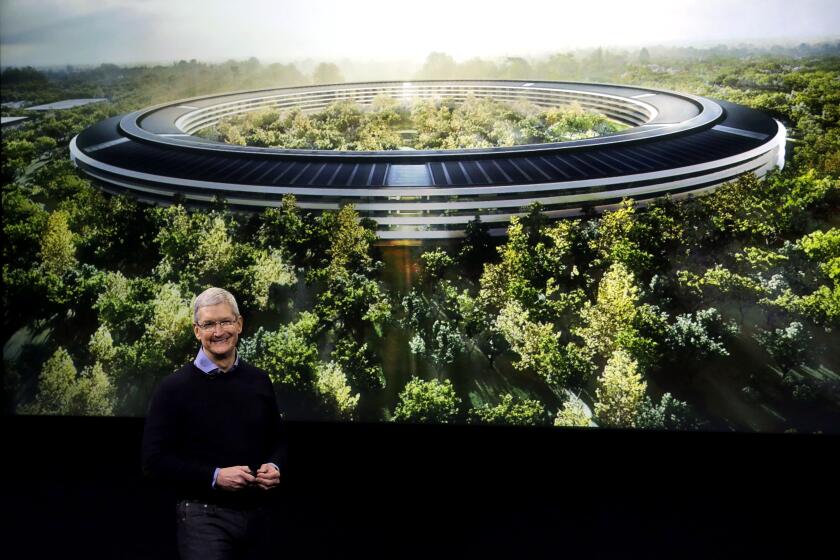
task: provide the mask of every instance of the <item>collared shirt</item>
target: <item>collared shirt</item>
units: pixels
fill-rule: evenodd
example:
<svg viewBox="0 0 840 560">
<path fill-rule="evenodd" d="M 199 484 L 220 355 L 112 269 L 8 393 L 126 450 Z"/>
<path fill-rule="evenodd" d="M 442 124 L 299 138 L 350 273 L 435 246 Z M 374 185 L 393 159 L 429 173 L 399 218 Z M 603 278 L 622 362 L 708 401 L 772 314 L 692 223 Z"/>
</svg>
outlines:
<svg viewBox="0 0 840 560">
<path fill-rule="evenodd" d="M 238 351 L 235 350 L 236 354 L 235 360 L 232 366 L 226 371 L 221 370 L 218 365 L 209 358 L 201 346 L 193 364 L 206 374 L 211 375 L 222 373 L 228 373 L 234 370 L 239 365 L 239 358 Z"/>
<path fill-rule="evenodd" d="M 235 350 L 236 356 L 234 363 L 228 370 L 224 371 L 214 362 L 207 356 L 202 347 L 201 346 L 194 361 L 194 365 L 203 372 L 209 376 L 214 376 L 223 373 L 229 373 L 235 370 L 239 363 L 239 358 L 238 351 Z M 216 481 L 221 468 L 217 467 L 214 472 L 211 487 L 215 488 Z M 279 467 L 273 463 L 267 463 L 274 467 L 279 473 Z"/>
</svg>

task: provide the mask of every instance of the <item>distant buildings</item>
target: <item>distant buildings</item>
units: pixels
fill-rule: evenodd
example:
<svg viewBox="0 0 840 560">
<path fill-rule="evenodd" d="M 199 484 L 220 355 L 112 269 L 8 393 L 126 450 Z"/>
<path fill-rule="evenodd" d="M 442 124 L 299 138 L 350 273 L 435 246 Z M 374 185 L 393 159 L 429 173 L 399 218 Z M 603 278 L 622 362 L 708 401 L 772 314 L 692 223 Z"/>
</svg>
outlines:
<svg viewBox="0 0 840 560">
<path fill-rule="evenodd" d="M 20 116 L 12 116 L 8 117 L 4 116 L 0 118 L 0 125 L 2 128 L 2 130 L 7 130 L 17 128 L 23 124 L 30 117 Z"/>
<path fill-rule="evenodd" d="M 107 98 L 88 98 L 84 99 L 69 99 L 47 104 L 39 105 L 25 108 L 26 110 L 33 111 L 40 111 L 59 110 L 72 108 L 86 105 L 94 103 L 105 102 Z"/>
</svg>

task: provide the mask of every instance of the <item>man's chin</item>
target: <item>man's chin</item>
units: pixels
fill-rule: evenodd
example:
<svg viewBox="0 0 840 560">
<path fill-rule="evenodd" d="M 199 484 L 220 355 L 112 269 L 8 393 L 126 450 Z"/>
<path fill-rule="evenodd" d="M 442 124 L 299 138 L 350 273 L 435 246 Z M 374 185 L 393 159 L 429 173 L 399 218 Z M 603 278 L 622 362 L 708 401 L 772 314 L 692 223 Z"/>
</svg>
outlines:
<svg viewBox="0 0 840 560">
<path fill-rule="evenodd" d="M 231 355 L 235 348 L 233 345 L 226 344 L 222 345 L 212 346 L 204 350 L 216 358 L 225 358 Z"/>
</svg>

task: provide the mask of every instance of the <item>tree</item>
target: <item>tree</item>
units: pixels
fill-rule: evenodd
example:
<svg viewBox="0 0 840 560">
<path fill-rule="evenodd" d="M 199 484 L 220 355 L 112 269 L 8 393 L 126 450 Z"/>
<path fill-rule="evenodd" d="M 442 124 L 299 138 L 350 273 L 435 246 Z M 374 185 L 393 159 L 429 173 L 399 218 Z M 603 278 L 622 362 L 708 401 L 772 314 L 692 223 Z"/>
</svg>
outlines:
<svg viewBox="0 0 840 560">
<path fill-rule="evenodd" d="M 228 283 L 228 278 L 235 261 L 235 248 L 230 231 L 231 227 L 224 215 L 217 212 L 206 213 L 202 212 L 188 213 L 181 205 L 174 205 L 169 207 L 155 210 L 155 216 L 160 228 L 154 240 L 159 244 L 162 259 L 156 270 L 161 279 L 182 282 L 192 289 L 197 289 L 203 284 L 219 285 Z"/>
<path fill-rule="evenodd" d="M 738 306 L 741 321 L 743 323 L 744 307 L 756 301 L 759 296 L 765 295 L 766 290 L 760 283 L 752 278 L 732 271 L 717 263 L 713 268 L 706 269 L 702 276 L 687 270 L 678 270 L 677 275 L 678 280 L 692 295 L 701 296 L 702 300 L 709 302 L 722 302 L 729 298 L 733 299 Z"/>
<path fill-rule="evenodd" d="M 344 373 L 338 363 L 332 361 L 327 363 L 321 362 L 315 367 L 315 389 L 321 396 L 323 404 L 331 413 L 334 418 L 344 420 L 351 420 L 356 412 L 360 396 L 357 392 L 354 396 Z"/>
<path fill-rule="evenodd" d="M 759 343 L 781 367 L 783 372 L 787 372 L 794 367 L 805 361 L 810 349 L 813 338 L 800 322 L 793 321 L 786 327 L 770 331 L 759 329 L 753 336 Z"/>
<path fill-rule="evenodd" d="M 531 309 L 539 298 L 540 292 L 530 281 L 530 276 L 533 272 L 533 255 L 527 234 L 519 217 L 514 216 L 511 220 L 508 230 L 508 239 L 506 244 L 498 248 L 502 261 L 496 264 L 488 263 L 480 280 L 480 298 L 486 304 L 501 310 L 509 301 L 514 300 L 518 302 L 527 309 Z"/>
<path fill-rule="evenodd" d="M 118 273 L 105 278 L 106 288 L 100 296 L 95 305 L 100 317 L 100 322 L 112 337 L 114 356 L 109 364 L 116 381 L 117 409 L 122 414 L 143 414 L 154 386 L 159 380 L 179 367 L 194 356 L 195 340 L 192 330 L 191 296 L 183 292 L 179 285 L 172 283 L 158 284 L 152 280 L 143 278 L 128 280 Z"/>
<path fill-rule="evenodd" d="M 715 307 L 696 311 L 693 317 L 689 314 L 682 314 L 676 317 L 676 321 L 667 327 L 666 341 L 674 353 L 675 359 L 691 363 L 697 363 L 712 356 L 725 356 L 729 355 L 724 344 L 728 338 L 738 333 L 739 329 L 734 323 L 725 321 Z"/>
<path fill-rule="evenodd" d="M 80 375 L 70 400 L 71 405 L 68 414 L 75 415 L 108 416 L 113 414 L 115 403 L 115 392 L 109 377 L 105 372 L 102 365 L 97 362 L 90 368 L 85 368 Z"/>
<path fill-rule="evenodd" d="M 424 277 L 431 286 L 442 278 L 447 268 L 451 266 L 454 262 L 453 258 L 440 248 L 431 251 L 427 251 L 421 254 L 421 259 L 424 266 Z"/>
<path fill-rule="evenodd" d="M 367 322 L 381 335 L 383 326 L 391 314 L 391 305 L 379 282 L 368 277 L 381 266 L 381 262 L 374 260 L 369 252 L 376 237 L 369 224 L 358 221 L 358 215 L 352 205 L 343 206 L 335 217 L 330 219 L 334 224 L 329 232 L 330 242 L 326 251 L 329 261 L 313 275 L 323 281 L 326 287 L 318 296 L 316 311 L 323 321 L 330 323 L 340 332 L 351 331 L 357 340 L 361 340 L 363 322 Z"/>
<path fill-rule="evenodd" d="M 338 340 L 332 354 L 333 360 L 337 362 L 345 373 L 352 388 L 357 391 L 368 392 L 386 387 L 386 381 L 381 366 L 376 364 L 375 356 L 367 343 L 360 343 L 350 338 L 343 338 Z"/>
<path fill-rule="evenodd" d="M 235 279 L 232 286 L 235 291 L 243 296 L 247 302 L 252 302 L 258 310 L 268 309 L 270 292 L 273 286 L 292 286 L 297 280 L 293 267 L 285 263 L 279 251 L 275 250 L 271 252 L 264 250 L 249 250 L 245 256 L 253 260 L 247 267 L 235 271 L 231 274 Z"/>
<path fill-rule="evenodd" d="M 61 414 L 68 409 L 73 386 L 77 375 L 77 371 L 71 357 L 67 351 L 59 347 L 55 352 L 44 364 L 39 375 L 38 390 L 35 403 L 30 406 L 21 407 L 20 412 L 27 414 Z"/>
<path fill-rule="evenodd" d="M 589 427 L 591 422 L 589 414 L 583 402 L 577 397 L 570 397 L 558 411 L 554 420 L 554 426 L 559 427 Z"/>
<path fill-rule="evenodd" d="M 803 228 L 806 211 L 824 200 L 832 193 L 838 192 L 840 184 L 828 177 L 820 177 L 814 168 L 797 175 L 792 171 L 771 173 L 759 180 L 754 174 L 743 175 L 735 181 L 724 184 L 711 195 L 700 200 L 708 209 L 707 215 L 711 217 L 711 223 L 718 232 L 730 234 L 746 234 L 772 241 L 787 231 Z"/>
<path fill-rule="evenodd" d="M 296 204 L 296 197 L 290 193 L 283 196 L 280 208 L 266 208 L 260 217 L 260 224 L 257 236 L 259 246 L 267 250 L 280 249 L 298 266 L 302 266 L 306 259 L 306 244 L 309 237 L 306 224 Z"/>
<path fill-rule="evenodd" d="M 341 207 L 336 217 L 335 229 L 330 233 L 332 241 L 328 250 L 329 262 L 326 273 L 328 278 L 334 278 L 340 276 L 345 276 L 352 272 L 368 273 L 372 270 L 373 260 L 369 253 L 370 246 L 376 239 L 375 233 L 363 226 L 358 220 L 359 216 L 352 203 Z"/>
<path fill-rule="evenodd" d="M 91 354 L 95 361 L 107 365 L 113 361 L 117 354 L 111 333 L 106 325 L 100 325 L 91 337 L 88 347 Z"/>
<path fill-rule="evenodd" d="M 429 355 L 433 362 L 438 365 L 443 365 L 452 363 L 455 359 L 455 355 L 463 351 L 464 345 L 456 324 L 453 324 L 442 320 L 438 320 L 433 324 L 432 331 L 432 340 Z"/>
<path fill-rule="evenodd" d="M 634 201 L 626 198 L 617 210 L 604 213 L 598 224 L 598 236 L 591 242 L 593 250 L 596 250 L 602 262 L 609 263 L 622 263 L 631 271 L 639 273 L 649 268 L 652 263 L 652 255 L 641 248 L 639 241 L 639 222 L 635 213 Z"/>
<path fill-rule="evenodd" d="M 513 351 L 519 355 L 519 361 L 513 363 L 515 368 L 521 370 L 531 369 L 549 384 L 562 386 L 569 382 L 580 383 L 586 378 L 591 370 L 591 361 L 585 351 L 573 343 L 569 343 L 564 347 L 560 340 L 560 333 L 555 332 L 551 324 L 532 322 L 529 318 L 529 313 L 513 300 L 501 312 L 495 322 L 495 328 L 503 335 Z"/>
<path fill-rule="evenodd" d="M 505 62 L 502 69 L 503 74 L 502 74 L 505 79 L 528 79 L 533 78 L 533 71 L 528 61 L 520 57 L 508 57 Z"/>
<path fill-rule="evenodd" d="M 239 350 L 242 357 L 254 365 L 266 371 L 273 382 L 286 388 L 301 391 L 312 391 L 315 383 L 315 372 L 318 362 L 318 349 L 312 338 L 318 323 L 317 316 L 310 312 L 301 312 L 296 321 L 279 327 L 276 331 L 268 331 L 261 327 L 250 337 L 240 343 Z"/>
<path fill-rule="evenodd" d="M 818 230 L 802 237 L 797 244 L 811 260 L 817 262 L 822 272 L 831 280 L 836 284 L 840 282 L 840 228 L 832 228 L 826 231 Z"/>
<path fill-rule="evenodd" d="M 697 430 L 699 425 L 688 404 L 675 398 L 669 393 L 665 393 L 657 405 L 647 396 L 636 419 L 636 427 L 644 429 L 667 430 Z"/>
<path fill-rule="evenodd" d="M 623 263 L 613 263 L 599 284 L 595 305 L 587 302 L 581 312 L 583 326 L 576 329 L 575 333 L 583 339 L 585 347 L 594 353 L 603 356 L 610 356 L 621 346 L 626 347 L 632 338 L 638 334 L 633 324 L 638 314 L 639 297 L 640 293 L 632 274 Z"/>
<path fill-rule="evenodd" d="M 449 380 L 440 381 L 436 379 L 426 381 L 413 377 L 399 394 L 399 402 L 392 417 L 392 421 L 399 422 L 428 423 L 451 423 L 457 420 L 461 402 Z"/>
<path fill-rule="evenodd" d="M 613 352 L 602 374 L 598 380 L 598 386 L 596 392 L 595 415 L 600 425 L 606 427 L 633 428 L 642 409 L 646 389 L 646 385 L 638 371 L 638 363 L 624 350 L 619 348 Z"/>
<path fill-rule="evenodd" d="M 525 399 L 509 394 L 505 394 L 500 397 L 500 402 L 495 406 L 484 404 L 471 410 L 469 417 L 470 423 L 483 424 L 494 424 L 528 426 L 542 425 L 546 423 L 546 409 L 538 400 Z"/>
<path fill-rule="evenodd" d="M 62 211 L 53 211 L 47 220 L 46 229 L 41 237 L 40 250 L 42 266 L 44 273 L 60 278 L 76 264 L 75 249 L 73 234 L 69 229 L 67 212 Z"/>
<path fill-rule="evenodd" d="M 428 56 L 423 66 L 418 74 L 418 79 L 449 79 L 455 77 L 456 70 L 457 68 L 453 58 L 448 54 L 437 52 L 431 52 Z"/>
<path fill-rule="evenodd" d="M 19 407 L 19 412 L 25 414 L 62 415 L 96 415 L 103 416 L 112 414 L 114 405 L 114 392 L 109 379 L 98 362 L 92 368 L 86 369 L 79 376 L 70 354 L 60 346 L 53 355 L 45 362 L 39 375 L 38 392 L 33 403 Z"/>
<path fill-rule="evenodd" d="M 468 223 L 465 229 L 465 235 L 459 244 L 458 259 L 470 274 L 474 275 L 481 271 L 483 264 L 490 261 L 494 256 L 492 239 L 489 234 L 489 229 L 487 225 L 481 221 L 480 215 L 476 215 L 475 218 Z"/>
<path fill-rule="evenodd" d="M 314 84 L 332 84 L 344 82 L 344 78 L 338 66 L 332 63 L 325 63 L 321 62 L 314 70 L 312 80 Z"/>
</svg>

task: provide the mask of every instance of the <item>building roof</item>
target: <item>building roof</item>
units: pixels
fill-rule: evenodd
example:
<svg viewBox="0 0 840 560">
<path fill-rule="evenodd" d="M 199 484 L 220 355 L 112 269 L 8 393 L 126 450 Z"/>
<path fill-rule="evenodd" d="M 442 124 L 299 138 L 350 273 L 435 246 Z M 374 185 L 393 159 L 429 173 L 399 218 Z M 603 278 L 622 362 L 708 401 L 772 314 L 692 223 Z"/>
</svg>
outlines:
<svg viewBox="0 0 840 560">
<path fill-rule="evenodd" d="M 476 213 L 489 222 L 506 222 L 533 202 L 540 202 L 549 216 L 575 215 L 587 207 L 610 208 L 626 196 L 645 201 L 667 194 L 684 196 L 704 192 L 747 171 L 762 174 L 783 161 L 785 130 L 778 122 L 758 111 L 729 103 L 676 93 L 629 86 L 559 82 L 470 81 L 431 81 L 342 84 L 241 92 L 178 101 L 102 121 L 81 133 L 71 144 L 72 157 L 83 170 L 114 192 L 130 192 L 147 201 L 165 202 L 180 194 L 189 204 L 209 204 L 216 195 L 226 199 L 233 209 L 260 211 L 263 207 L 279 205 L 284 194 L 294 194 L 300 207 L 325 211 L 352 202 L 362 214 L 377 220 L 382 238 L 457 237 Z M 368 104 L 381 93 L 402 99 L 479 96 L 510 100 L 523 98 L 544 107 L 575 103 L 631 125 L 629 129 L 607 136 L 566 142 L 485 149 L 352 152 L 245 147 L 218 143 L 190 135 L 226 116 L 263 108 L 318 110 L 341 98 Z"/>
<path fill-rule="evenodd" d="M 59 110 L 72 108 L 85 105 L 107 101 L 107 98 L 86 98 L 82 99 L 69 99 L 51 103 L 28 107 L 25 110 L 38 111 Z"/>
<path fill-rule="evenodd" d="M 4 127 L 12 125 L 16 123 L 20 123 L 25 120 L 29 119 L 29 117 L 23 116 L 14 116 L 10 117 L 4 116 L 0 118 L 0 126 Z"/>
</svg>

